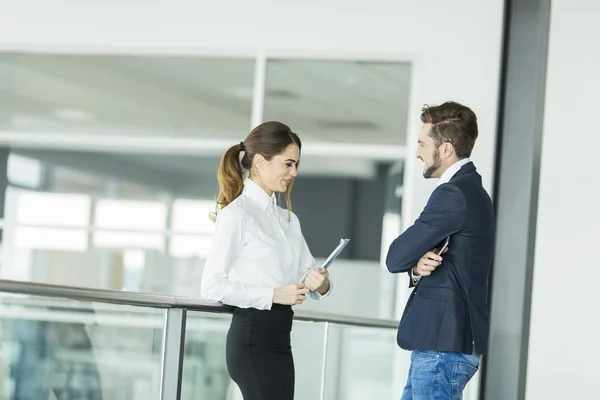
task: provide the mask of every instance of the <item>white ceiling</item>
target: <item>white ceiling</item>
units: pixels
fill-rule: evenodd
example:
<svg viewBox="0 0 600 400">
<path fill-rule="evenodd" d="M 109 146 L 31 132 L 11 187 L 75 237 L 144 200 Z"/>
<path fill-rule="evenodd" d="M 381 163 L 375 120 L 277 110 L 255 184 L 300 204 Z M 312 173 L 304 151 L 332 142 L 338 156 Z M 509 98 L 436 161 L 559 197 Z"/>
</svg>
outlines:
<svg viewBox="0 0 600 400">
<path fill-rule="evenodd" d="M 145 56 L 28 55 L 2 54 L 0 62 L 0 130 L 13 133 L 66 134 L 79 139 L 109 137 L 136 137 L 142 141 L 149 137 L 223 140 L 235 143 L 245 137 L 250 128 L 255 61 L 251 59 Z M 268 60 L 267 65 L 263 120 L 279 120 L 289 125 L 307 143 L 320 142 L 368 145 L 405 145 L 407 108 L 411 65 L 400 63 L 306 60 Z M 350 166 L 353 157 L 341 154 L 339 160 Z"/>
</svg>

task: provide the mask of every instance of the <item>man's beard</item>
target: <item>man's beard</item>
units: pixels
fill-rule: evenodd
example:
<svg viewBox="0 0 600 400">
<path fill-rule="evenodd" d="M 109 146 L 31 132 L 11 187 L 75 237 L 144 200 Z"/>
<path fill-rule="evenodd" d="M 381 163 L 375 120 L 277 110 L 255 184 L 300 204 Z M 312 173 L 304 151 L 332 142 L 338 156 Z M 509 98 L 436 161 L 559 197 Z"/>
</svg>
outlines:
<svg viewBox="0 0 600 400">
<path fill-rule="evenodd" d="M 436 171 L 441 167 L 442 161 L 440 157 L 439 149 L 436 149 L 434 155 L 433 160 L 433 164 L 424 171 L 423 174 L 424 178 L 428 179 L 432 178 Z"/>
</svg>

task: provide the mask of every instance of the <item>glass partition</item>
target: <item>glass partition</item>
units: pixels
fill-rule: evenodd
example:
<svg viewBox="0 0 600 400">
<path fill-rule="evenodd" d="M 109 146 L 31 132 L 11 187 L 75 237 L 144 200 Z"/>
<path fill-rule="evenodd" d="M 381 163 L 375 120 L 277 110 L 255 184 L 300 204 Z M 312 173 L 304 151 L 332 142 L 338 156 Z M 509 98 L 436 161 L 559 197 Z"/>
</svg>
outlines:
<svg viewBox="0 0 600 400">
<path fill-rule="evenodd" d="M 171 382 L 177 382 L 177 369 L 170 369 L 177 364 L 179 342 L 167 339 L 167 347 L 163 348 L 165 317 L 167 310 L 148 307 L 135 307 L 116 304 L 69 300 L 63 298 L 10 294 L 3 293 L 0 297 L 0 398 L 8 400 L 66 399 L 156 400 L 160 398 L 161 378 L 168 375 Z M 397 348 L 395 344 L 395 328 L 359 327 L 295 319 L 292 331 L 292 348 L 296 370 L 296 398 L 331 399 L 393 398 L 393 361 Z M 186 321 L 185 341 L 181 355 L 181 399 L 242 400 L 239 390 L 229 377 L 225 361 L 226 339 L 231 319 L 228 313 L 189 311 Z M 165 395 L 172 396 L 175 390 L 169 385 L 170 391 Z M 170 361 L 163 365 L 163 356 Z M 169 313 L 182 310 L 170 309 Z"/>
<path fill-rule="evenodd" d="M 394 399 L 401 396 L 394 397 L 394 383 L 403 378 L 394 376 L 394 365 L 395 359 L 400 351 L 396 343 L 396 329 L 380 328 L 356 327 L 330 323 L 327 344 L 327 361 L 325 371 L 325 399 L 332 400 Z"/>
<path fill-rule="evenodd" d="M 381 328 L 357 327 L 320 322 L 314 322 L 295 320 L 292 331 L 292 347 L 296 373 L 295 398 L 337 400 L 374 398 L 381 399 L 393 399 L 394 358 L 399 350 L 396 344 L 395 329 Z M 182 399 L 242 400 L 241 394 L 235 383 L 229 378 L 225 358 L 225 344 L 231 318 L 229 314 L 222 315 L 200 312 L 189 312 L 188 317 L 182 387 Z"/>
<path fill-rule="evenodd" d="M 0 398 L 10 400 L 65 399 L 144 400 L 157 399 L 160 387 L 162 340 L 164 310 L 68 300 L 34 296 L 2 295 L 0 299 L 0 319 L 2 335 L 0 341 Z"/>
<path fill-rule="evenodd" d="M 293 325 L 292 334 L 292 350 L 294 359 L 296 375 L 295 388 L 295 398 L 302 399 L 320 399 L 325 377 L 323 374 L 326 333 L 326 327 L 327 323 L 319 323 L 295 320 Z"/>
<path fill-rule="evenodd" d="M 221 315 L 201 312 L 188 312 L 185 346 L 185 353 L 182 386 L 182 399 L 241 400 L 241 394 L 237 386 L 229 377 L 227 370 L 225 358 L 225 347 L 227 333 L 232 316 L 228 314 Z M 292 334 L 292 348 L 296 370 L 296 398 L 315 399 L 320 398 L 323 383 L 323 369 L 325 345 L 326 323 L 316 323 L 296 320 L 293 325 Z"/>
<path fill-rule="evenodd" d="M 233 392 L 234 388 L 227 372 L 225 357 L 226 336 L 231 320 L 231 314 L 214 314 L 202 312 L 188 312 L 185 340 L 182 382 L 182 399 L 207 399 L 224 400 L 229 398 L 228 393 Z"/>
</svg>

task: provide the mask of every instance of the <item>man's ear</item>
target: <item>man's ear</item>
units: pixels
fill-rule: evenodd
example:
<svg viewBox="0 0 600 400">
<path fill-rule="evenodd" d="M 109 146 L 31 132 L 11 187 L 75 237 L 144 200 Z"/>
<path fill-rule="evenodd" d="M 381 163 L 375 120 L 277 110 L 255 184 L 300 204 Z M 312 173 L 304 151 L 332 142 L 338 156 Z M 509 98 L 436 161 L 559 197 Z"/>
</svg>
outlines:
<svg viewBox="0 0 600 400">
<path fill-rule="evenodd" d="M 442 152 L 441 152 L 444 158 L 449 158 L 456 153 L 454 147 L 451 143 L 447 142 L 445 142 L 442 146 Z"/>
</svg>

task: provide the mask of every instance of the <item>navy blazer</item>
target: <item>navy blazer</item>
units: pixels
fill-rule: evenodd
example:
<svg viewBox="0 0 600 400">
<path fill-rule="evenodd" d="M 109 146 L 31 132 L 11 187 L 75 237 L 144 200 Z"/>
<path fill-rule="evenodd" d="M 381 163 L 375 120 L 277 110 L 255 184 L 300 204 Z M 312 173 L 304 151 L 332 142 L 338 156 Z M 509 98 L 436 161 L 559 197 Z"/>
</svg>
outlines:
<svg viewBox="0 0 600 400">
<path fill-rule="evenodd" d="M 401 348 L 409 350 L 432 350 L 472 354 L 475 346 L 476 354 L 485 354 L 488 345 L 489 319 L 487 306 L 488 278 L 493 256 L 495 236 L 495 223 L 492 202 L 473 163 L 469 162 L 456 173 L 449 182 L 438 186 L 433 192 L 424 210 L 414 224 L 392 242 L 386 260 L 387 269 L 392 273 L 409 272 L 423 255 L 440 244 L 446 237 L 450 235 L 449 251 L 443 255 L 443 263 L 428 276 L 422 278 L 413 291 L 408 301 L 398 328 L 397 341 Z"/>
</svg>

